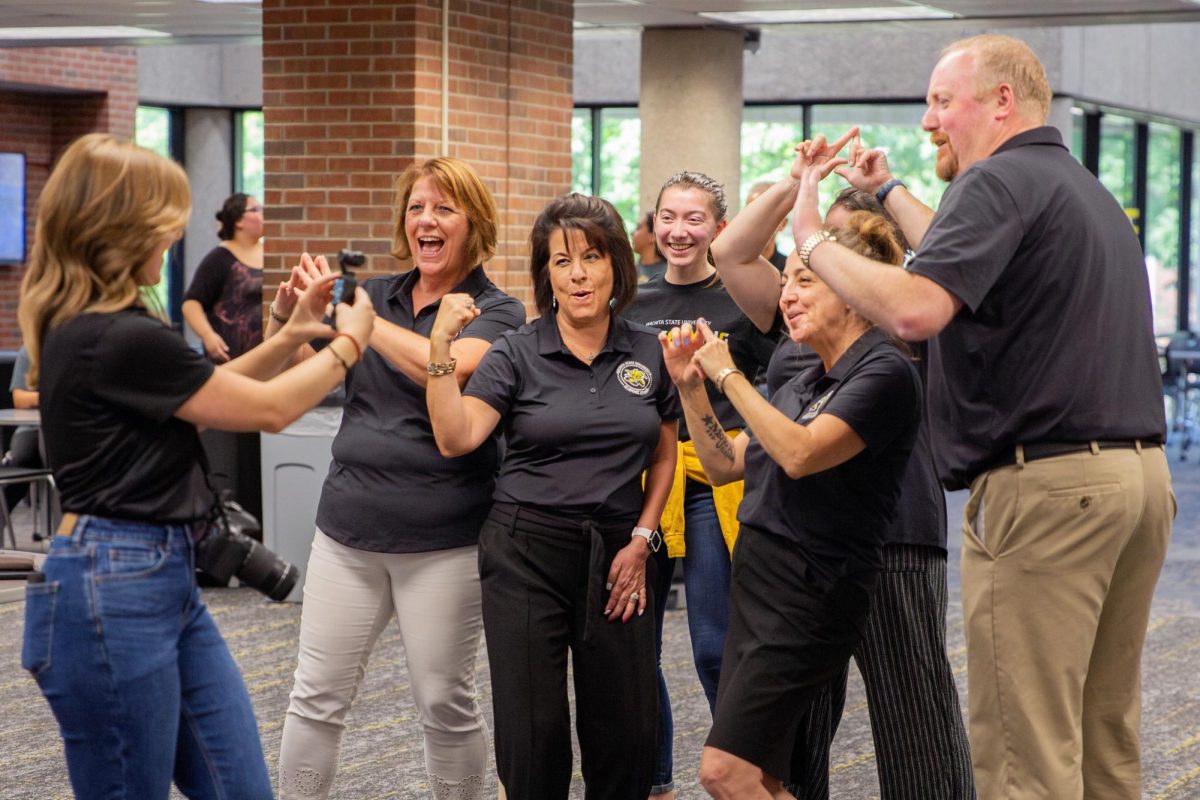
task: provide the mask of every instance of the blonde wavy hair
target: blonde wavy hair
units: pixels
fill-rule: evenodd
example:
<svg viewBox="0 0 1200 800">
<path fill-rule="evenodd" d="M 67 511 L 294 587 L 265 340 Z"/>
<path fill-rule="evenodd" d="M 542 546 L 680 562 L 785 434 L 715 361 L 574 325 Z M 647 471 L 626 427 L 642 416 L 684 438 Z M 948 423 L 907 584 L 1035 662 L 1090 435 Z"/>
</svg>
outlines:
<svg viewBox="0 0 1200 800">
<path fill-rule="evenodd" d="M 161 252 L 163 240 L 179 236 L 191 211 L 191 199 L 186 176 L 180 165 L 132 143 L 107 134 L 93 133 L 76 140 L 64 151 L 40 195 L 33 245 L 22 285 L 18 318 L 30 359 L 29 386 L 36 386 L 43 340 L 48 333 L 79 314 L 111 312 L 142 304 L 137 273 Z"/>
</svg>

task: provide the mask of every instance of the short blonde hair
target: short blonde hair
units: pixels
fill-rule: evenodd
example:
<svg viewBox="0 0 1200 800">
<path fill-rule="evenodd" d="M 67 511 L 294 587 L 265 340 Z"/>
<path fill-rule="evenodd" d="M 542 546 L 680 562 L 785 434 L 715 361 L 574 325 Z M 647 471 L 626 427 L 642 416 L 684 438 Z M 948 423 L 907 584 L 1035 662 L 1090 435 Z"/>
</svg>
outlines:
<svg viewBox="0 0 1200 800">
<path fill-rule="evenodd" d="M 467 262 L 474 267 L 493 257 L 496 251 L 498 213 L 493 197 L 476 172 L 468 163 L 457 158 L 439 157 L 408 167 L 397 180 L 392 255 L 404 261 L 412 257 L 405 230 L 405 217 L 409 200 L 414 186 L 422 178 L 431 178 L 441 191 L 449 195 L 468 219 L 469 231 L 465 245 Z"/>
<path fill-rule="evenodd" d="M 978 98 L 1005 82 L 1012 87 L 1018 106 L 1024 114 L 1043 124 L 1048 117 L 1052 95 L 1044 67 L 1029 45 L 1013 37 L 995 34 L 982 34 L 957 41 L 942 49 L 942 57 L 959 50 L 974 55 L 976 93 Z"/>
<path fill-rule="evenodd" d="M 178 236 L 185 226 L 192 207 L 186 174 L 176 162 L 108 134 L 94 133 L 79 138 L 64 151 L 39 197 L 34 240 L 22 286 L 18 317 L 30 359 L 29 385 L 36 385 L 43 339 L 49 332 L 82 312 L 115 312 L 140 303 L 137 272 L 155 257 L 163 239 Z"/>
</svg>

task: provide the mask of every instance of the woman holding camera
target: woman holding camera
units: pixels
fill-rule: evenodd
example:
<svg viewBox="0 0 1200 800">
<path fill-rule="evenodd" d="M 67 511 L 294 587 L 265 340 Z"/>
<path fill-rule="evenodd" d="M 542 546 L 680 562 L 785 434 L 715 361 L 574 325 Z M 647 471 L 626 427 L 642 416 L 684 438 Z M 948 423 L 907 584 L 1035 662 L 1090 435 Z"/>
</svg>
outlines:
<svg viewBox="0 0 1200 800">
<path fill-rule="evenodd" d="M 458 367 L 453 380 L 465 382 L 494 339 L 524 322 L 524 307 L 492 284 L 481 265 L 495 253 L 497 213 L 492 197 L 474 170 L 458 158 L 436 158 L 408 168 L 397 181 L 393 255 L 415 261 L 415 269 L 392 277 L 368 279 L 363 287 L 377 308 L 374 334 L 360 366 L 349 373 L 342 425 L 333 444 L 333 461 L 322 492 L 304 591 L 298 662 L 280 752 L 280 790 L 283 798 L 327 797 L 333 780 L 346 717 L 376 640 L 393 617 L 397 618 L 424 738 L 426 769 L 434 798 L 480 798 L 487 759 L 487 728 L 476 699 L 475 664 L 482 627 L 476 545 L 489 506 L 497 460 L 497 439 L 488 436 L 457 458 L 442 457 L 433 439 L 425 399 L 430 330 L 447 292 L 465 293 L 482 313 L 457 331 L 449 354 Z M 291 313 L 293 287 L 283 287 L 272 306 L 268 337 Z M 300 283 L 329 270 L 320 257 L 292 272 Z"/>
<path fill-rule="evenodd" d="M 194 577 L 193 540 L 217 503 L 206 482 L 196 426 L 213 426 L 236 430 L 280 430 L 313 405 L 341 380 L 370 336 L 374 310 L 365 294 L 337 310 L 338 331 L 321 357 L 277 375 L 301 341 L 335 334 L 320 319 L 328 298 L 329 280 L 314 283 L 299 297 L 293 319 L 277 338 L 218 369 L 142 305 L 140 289 L 159 282 L 163 251 L 179 238 L 191 208 L 186 176 L 178 164 L 106 134 L 88 134 L 67 147 L 42 192 L 28 269 L 23 282 L 19 318 L 30 356 L 30 383 L 39 389 L 47 455 L 60 491 L 64 518 L 41 573 L 28 587 L 22 665 L 33 673 L 60 725 L 72 787 L 78 798 L 167 798 L 172 780 L 188 798 L 269 798 L 272 794 L 251 705 L 236 665 L 200 598 Z"/>
<path fill-rule="evenodd" d="M 618 315 L 636 292 L 637 272 L 619 213 L 604 199 L 573 194 L 551 201 L 536 220 L 531 235 L 531 277 L 540 318 L 501 339 L 482 360 L 464 394 L 453 377 L 456 332 L 481 314 L 476 302 L 461 293 L 445 298 L 430 337 L 428 407 L 438 447 L 448 455 L 471 452 L 503 426 L 507 446 L 489 515 L 480 535 L 479 564 L 495 712 L 497 771 L 507 795 L 514 800 L 566 798 L 570 782 L 572 757 L 566 682 L 568 649 L 572 656 L 578 732 L 587 797 L 630 800 L 648 795 L 654 762 L 657 707 L 653 613 L 653 569 L 647 563 L 674 472 L 678 400 L 653 332 Z"/>
</svg>

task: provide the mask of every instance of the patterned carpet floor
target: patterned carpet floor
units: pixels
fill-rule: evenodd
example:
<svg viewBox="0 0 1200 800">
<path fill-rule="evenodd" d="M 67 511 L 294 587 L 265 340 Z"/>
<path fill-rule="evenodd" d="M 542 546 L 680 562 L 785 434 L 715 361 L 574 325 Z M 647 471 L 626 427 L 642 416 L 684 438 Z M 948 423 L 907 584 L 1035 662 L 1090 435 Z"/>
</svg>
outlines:
<svg viewBox="0 0 1200 800">
<path fill-rule="evenodd" d="M 1172 465 L 1180 507 L 1169 558 L 1156 594 L 1143 665 L 1144 797 L 1159 800 L 1200 799 L 1200 617 L 1200 466 L 1192 462 L 1180 463 L 1173 454 Z M 428 798 L 419 729 L 407 685 L 402 648 L 394 625 L 384 632 L 349 720 L 332 797 L 344 800 L 383 800 L 387 798 Z M 0 798 L 7 800 L 57 800 L 71 797 L 56 725 L 34 683 L 19 666 L 24 603 L 0 604 Z M 241 668 L 253 700 L 268 761 L 274 771 L 295 658 L 300 611 L 299 605 L 269 603 L 248 588 L 206 591 L 206 599 Z M 679 799 L 705 797 L 696 777 L 700 750 L 711 719 L 692 666 L 685 610 L 668 611 L 663 658 L 675 715 L 675 774 Z M 832 755 L 831 797 L 858 800 L 879 797 L 865 698 L 856 672 L 852 670 L 846 710 Z M 965 659 L 957 558 L 958 536 L 953 534 L 950 567 L 951 599 L 948 626 L 950 657 L 965 701 Z M 490 722 L 491 691 L 483 648 L 478 659 L 481 701 Z M 950 495 L 951 520 L 959 519 L 965 496 Z M 584 797 L 577 759 L 571 798 Z"/>
</svg>

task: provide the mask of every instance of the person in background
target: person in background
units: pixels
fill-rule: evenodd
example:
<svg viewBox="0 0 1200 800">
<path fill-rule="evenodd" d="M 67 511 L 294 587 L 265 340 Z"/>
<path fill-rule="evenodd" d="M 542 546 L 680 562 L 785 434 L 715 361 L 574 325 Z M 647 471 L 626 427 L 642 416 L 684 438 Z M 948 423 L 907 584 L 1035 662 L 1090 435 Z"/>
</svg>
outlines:
<svg viewBox="0 0 1200 800">
<path fill-rule="evenodd" d="M 7 452 L 3 455 L 2 466 L 32 469 L 41 469 L 44 463 L 40 449 L 40 440 L 38 428 L 30 426 L 19 426 L 14 430 Z M 14 409 L 37 409 L 40 395 L 36 389 L 30 389 L 27 383 L 27 373 L 29 369 L 29 357 L 27 348 L 22 344 L 14 362 L 10 386 L 13 405 Z M 30 485 L 24 482 L 3 487 L 5 505 L 11 512 L 28 494 Z"/>
<path fill-rule="evenodd" d="M 244 193 L 235 193 L 226 199 L 216 217 L 220 225 L 218 235 L 221 241 L 202 259 L 185 294 L 182 310 L 185 321 L 201 340 L 205 352 L 216 363 L 223 363 L 242 354 L 262 341 L 262 282 L 264 209 L 257 199 Z"/>
<path fill-rule="evenodd" d="M 206 478 L 197 426 L 214 426 L 238 430 L 280 430 L 313 406 L 342 379 L 370 338 L 374 311 L 364 291 L 336 309 L 337 331 L 322 322 L 332 280 L 316 281 L 299 296 L 291 321 L 276 338 L 217 368 L 143 305 L 141 288 L 160 282 L 164 251 L 181 236 L 192 206 L 186 175 L 177 163 L 107 134 L 87 134 L 66 147 L 40 195 L 33 247 L 22 286 L 19 319 L 30 359 L 29 385 L 39 389 L 44 439 L 65 514 L 44 565 L 27 587 L 21 665 L 33 675 L 60 725 L 71 784 L 77 799 L 167 800 L 172 782 L 190 799 L 265 800 L 273 795 L 254 715 L 240 672 L 196 588 L 194 542 L 219 503 Z M 300 342 L 332 337 L 321 356 L 281 372 Z"/>
<path fill-rule="evenodd" d="M 305 585 L 297 665 L 280 747 L 279 780 L 282 798 L 326 798 L 332 789 L 345 722 L 377 638 L 394 617 L 398 623 L 423 738 L 430 795 L 435 799 L 475 800 L 482 797 L 489 733 L 477 701 L 475 674 L 482 625 L 477 543 L 491 500 L 498 455 L 497 438 L 490 435 L 456 458 L 442 457 L 432 436 L 424 394 L 433 377 L 428 370 L 429 336 L 442 303 L 451 292 L 469 296 L 482 313 L 458 330 L 450 351 L 457 380 L 465 383 L 496 339 L 525 321 L 525 307 L 491 283 L 482 265 L 495 254 L 498 214 L 491 194 L 471 165 L 455 158 L 436 158 L 409 166 L 396 181 L 393 256 L 415 262 L 411 271 L 367 280 L 363 287 L 378 310 L 370 347 L 359 366 L 348 374 L 342 422 L 332 446 L 333 459 L 321 495 Z M 281 286 L 271 307 L 267 341 L 293 313 L 296 288 L 329 272 L 323 258 L 305 259 L 293 273 L 294 284 Z M 315 357 L 307 346 L 299 355 Z"/>
<path fill-rule="evenodd" d="M 481 533 L 479 557 L 496 729 L 496 763 L 501 783 L 510 800 L 563 800 L 568 794 L 572 767 L 567 658 L 572 657 L 578 738 L 587 797 L 599 800 L 641 800 L 651 788 L 657 713 L 653 616 L 643 613 L 655 603 L 652 551 L 674 468 L 678 398 L 652 331 L 619 316 L 636 291 L 636 273 L 629 241 L 619 214 L 606 200 L 572 193 L 550 202 L 536 220 L 530 238 L 531 278 L 540 318 L 499 340 L 483 359 L 463 394 L 453 376 L 452 346 L 458 331 L 481 313 L 477 303 L 462 294 L 446 297 L 430 338 L 428 408 L 437 445 L 446 456 L 471 452 L 497 429 L 503 429 L 507 443 L 491 511 Z"/>
<path fill-rule="evenodd" d="M 661 331 L 702 316 L 728 341 L 738 367 L 752 377 L 768 364 L 781 322 L 774 306 L 749 317 L 735 305 L 710 259 L 710 248 L 726 224 L 727 202 L 723 186 L 703 173 L 682 172 L 667 178 L 656 200 L 655 237 L 668 262 L 665 273 L 638 287 L 638 294 L 623 314 L 626 318 Z M 730 553 L 737 534 L 737 508 L 742 498 L 741 481 L 714 489 L 697 457 L 691 438 L 698 433 L 681 424 L 675 475 L 662 523 L 667 558 L 659 557 L 656 613 L 661 651 L 661 627 L 676 556 L 683 559 L 687 617 L 695 667 L 711 710 L 715 705 L 729 610 Z M 672 796 L 672 722 L 665 681 L 660 680 L 661 732 L 655 791 L 659 796 Z M 719 422 L 729 430 L 739 430 L 744 424 L 735 407 L 714 389 L 709 392 Z"/>
<path fill-rule="evenodd" d="M 639 221 L 632 236 L 632 248 L 638 259 L 638 283 L 644 283 L 666 271 L 666 262 L 658 249 L 654 233 L 654 215 L 651 211 L 639 216 Z"/>
<path fill-rule="evenodd" d="M 777 248 L 777 236 L 785 230 L 787 223 L 786 214 L 774 232 L 769 238 L 761 252 L 761 256 L 769 262 L 780 274 L 784 270 L 788 257 Z M 769 181 L 759 181 L 752 185 L 746 195 L 745 205 L 749 206 L 753 201 L 775 184 Z"/>
</svg>

